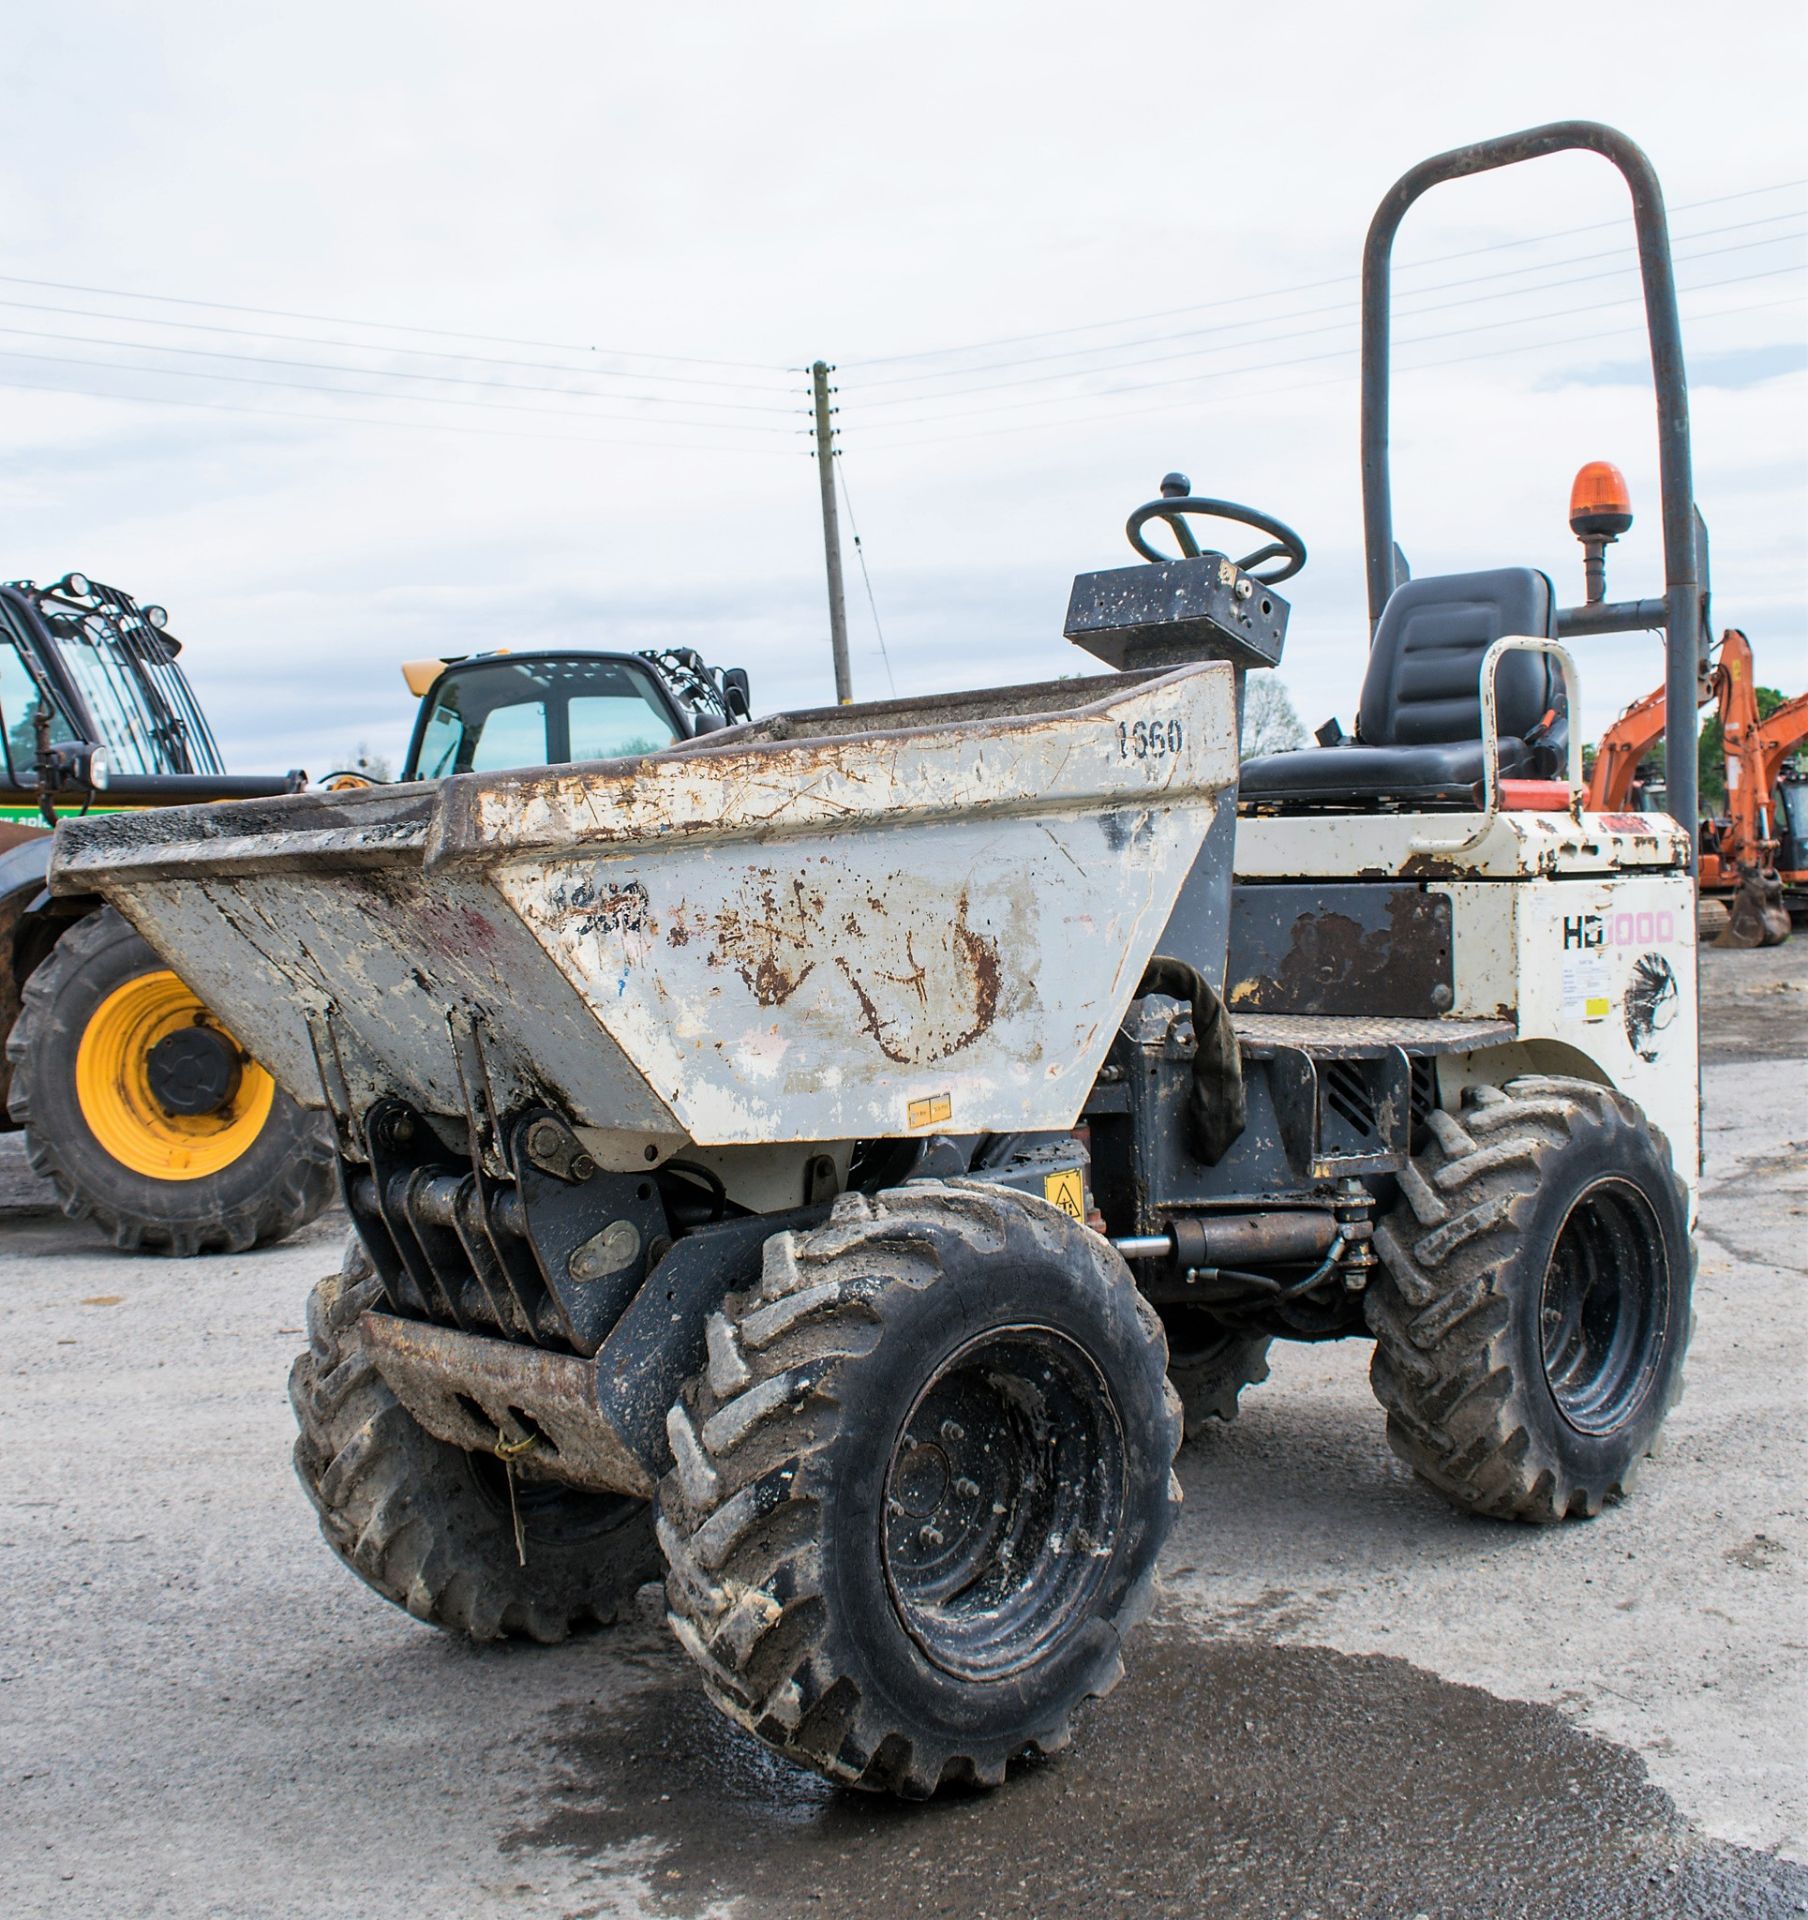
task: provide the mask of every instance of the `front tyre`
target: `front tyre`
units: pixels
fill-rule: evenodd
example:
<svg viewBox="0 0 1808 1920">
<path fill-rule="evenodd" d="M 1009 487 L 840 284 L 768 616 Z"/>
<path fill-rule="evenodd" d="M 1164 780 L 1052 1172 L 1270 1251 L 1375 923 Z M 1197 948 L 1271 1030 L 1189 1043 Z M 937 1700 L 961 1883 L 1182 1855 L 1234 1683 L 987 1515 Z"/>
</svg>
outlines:
<svg viewBox="0 0 1808 1920">
<path fill-rule="evenodd" d="M 453 1447 L 422 1428 L 385 1383 L 357 1334 L 360 1315 L 386 1304 L 367 1257 L 354 1238 L 342 1273 L 320 1281 L 307 1304 L 308 1345 L 290 1371 L 290 1396 L 299 1429 L 294 1451 L 295 1470 L 318 1513 L 322 1534 L 337 1556 L 374 1591 L 421 1620 L 478 1641 L 516 1636 L 553 1644 L 588 1626 L 611 1624 L 641 1585 L 660 1576 L 649 1502 L 518 1478 L 512 1506 L 506 1470 L 498 1460 Z"/>
<path fill-rule="evenodd" d="M 119 914 L 109 907 L 90 914 L 67 931 L 26 982 L 21 1011 L 7 1040 L 10 1117 L 25 1130 L 29 1162 L 54 1187 L 66 1215 L 91 1219 L 120 1249 L 186 1255 L 217 1251 L 237 1252 L 283 1238 L 317 1216 L 335 1195 L 334 1146 L 325 1120 L 298 1107 Z"/>
<path fill-rule="evenodd" d="M 1377 1341 L 1370 1374 L 1395 1451 L 1454 1504 L 1488 1515 L 1542 1522 L 1595 1515 L 1626 1492 L 1678 1394 L 1690 1325 L 1694 1259 L 1685 1194 L 1665 1139 L 1626 1096 L 1594 1083 L 1545 1075 L 1471 1090 L 1463 1114 L 1433 1113 L 1431 1146 L 1402 1174 L 1400 1203 L 1375 1232 L 1381 1270 L 1367 1295 L 1367 1314 Z"/>
<path fill-rule="evenodd" d="M 997 1785 L 1014 1754 L 1064 1746 L 1074 1709 L 1117 1684 L 1122 1639 L 1149 1604 L 1157 1557 L 1180 1497 L 1171 1466 L 1182 1432 L 1159 1322 L 1109 1244 L 1043 1202 L 977 1182 L 923 1183 L 873 1196 L 844 1195 L 826 1227 L 769 1240 L 759 1287 L 728 1299 L 708 1327 L 708 1366 L 673 1408 L 668 1423 L 675 1463 L 658 1492 L 671 1624 L 720 1708 L 779 1752 L 841 1783 L 926 1798 L 944 1783 Z"/>
</svg>

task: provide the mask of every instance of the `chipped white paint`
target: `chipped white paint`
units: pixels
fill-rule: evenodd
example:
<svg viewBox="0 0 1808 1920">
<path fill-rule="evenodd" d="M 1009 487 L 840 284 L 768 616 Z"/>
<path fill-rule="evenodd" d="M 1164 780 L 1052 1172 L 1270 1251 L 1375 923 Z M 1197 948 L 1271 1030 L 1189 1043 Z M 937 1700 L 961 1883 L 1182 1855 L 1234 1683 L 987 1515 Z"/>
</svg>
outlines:
<svg viewBox="0 0 1808 1920">
<path fill-rule="evenodd" d="M 1676 823 L 1664 816 L 1582 814 L 1579 820 L 1563 813 L 1502 811 L 1488 822 L 1480 812 L 1324 814 L 1244 817 L 1238 823 L 1236 868 L 1239 879 L 1322 877 L 1329 879 L 1469 877 L 1499 879 L 1673 868 L 1686 858 L 1684 838 Z M 1474 835 L 1473 843 L 1457 855 L 1449 847 Z"/>
<path fill-rule="evenodd" d="M 1699 1090 L 1695 889 L 1687 873 L 1539 884 L 1521 889 L 1514 941 L 1520 985 L 1518 1024 L 1521 1041 L 1553 1041 L 1592 1063 L 1602 1076 L 1634 1098 L 1669 1139 L 1678 1170 L 1694 1198 L 1699 1170 Z"/>
<path fill-rule="evenodd" d="M 1699 1165 L 1698 1047 L 1694 887 L 1685 869 L 1686 841 L 1674 821 L 1655 816 L 1501 812 L 1487 825 L 1479 814 L 1301 816 L 1239 821 L 1236 865 L 1240 876 L 1343 880 L 1379 874 L 1417 876 L 1450 900 L 1455 1000 L 1448 1017 L 1511 1019 L 1518 1035 L 1512 1047 L 1439 1060 L 1440 1087 L 1452 1103 L 1469 1082 L 1496 1083 L 1516 1072 L 1574 1073 L 1608 1082 L 1630 1095 L 1665 1134 L 1693 1204 Z M 1476 841 L 1459 855 L 1425 851 L 1434 841 L 1457 842 L 1472 827 Z"/>
</svg>

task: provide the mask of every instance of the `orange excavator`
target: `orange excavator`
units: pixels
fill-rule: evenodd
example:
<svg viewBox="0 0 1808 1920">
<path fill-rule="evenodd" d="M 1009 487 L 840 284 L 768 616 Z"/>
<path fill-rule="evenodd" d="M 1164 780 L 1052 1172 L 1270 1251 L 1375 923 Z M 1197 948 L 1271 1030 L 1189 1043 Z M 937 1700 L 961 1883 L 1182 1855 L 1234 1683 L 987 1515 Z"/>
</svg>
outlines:
<svg viewBox="0 0 1808 1920">
<path fill-rule="evenodd" d="M 1721 637 L 1717 662 L 1702 688 L 1701 705 L 1714 700 L 1722 724 L 1728 809 L 1724 816 L 1699 823 L 1699 887 L 1702 895 L 1725 898 L 1730 918 L 1716 945 L 1739 948 L 1778 944 L 1789 937 L 1791 904 L 1808 911 L 1808 782 L 1786 774 L 1788 756 L 1808 738 L 1808 693 L 1787 701 L 1765 719 L 1758 712 L 1751 646 L 1744 632 L 1729 628 Z M 1585 805 L 1590 812 L 1622 812 L 1635 803 L 1641 761 L 1665 730 L 1665 692 L 1661 686 L 1629 706 L 1602 737 L 1590 775 Z M 1604 550 L 1633 522 L 1624 478 L 1610 462 L 1591 462 L 1578 473 L 1571 499 L 1570 524 L 1584 542 L 1589 600 L 1604 596 Z"/>
<path fill-rule="evenodd" d="M 1715 944 L 1736 948 L 1778 944 L 1789 936 L 1791 903 L 1808 908 L 1808 817 L 1797 823 L 1796 813 L 1808 814 L 1808 784 L 1784 777 L 1788 756 L 1808 738 L 1808 694 L 1796 696 L 1762 720 L 1757 709 L 1752 649 L 1744 632 L 1731 628 L 1723 634 L 1707 694 L 1716 704 L 1723 731 L 1727 814 L 1701 823 L 1699 886 L 1703 895 L 1726 899 L 1730 920 Z M 1665 730 L 1665 698 L 1661 687 L 1629 706 L 1601 739 L 1589 780 L 1586 806 L 1589 811 L 1620 812 L 1634 800 L 1642 758 Z"/>
<path fill-rule="evenodd" d="M 1808 907 L 1808 848 L 1797 828 L 1804 785 L 1784 775 L 1789 755 L 1808 738 L 1808 693 L 1786 701 L 1764 719 L 1758 715 L 1750 649 L 1743 633 L 1726 634 L 1715 682 L 1727 682 L 1720 706 L 1725 743 L 1726 817 L 1705 822 L 1700 849 L 1701 886 L 1736 889 L 1727 945 L 1773 944 L 1788 936 L 1791 906 Z M 1761 940 L 1739 939 L 1740 903 L 1749 895 L 1760 900 Z M 1728 642 L 1740 643 L 1729 659 Z"/>
</svg>

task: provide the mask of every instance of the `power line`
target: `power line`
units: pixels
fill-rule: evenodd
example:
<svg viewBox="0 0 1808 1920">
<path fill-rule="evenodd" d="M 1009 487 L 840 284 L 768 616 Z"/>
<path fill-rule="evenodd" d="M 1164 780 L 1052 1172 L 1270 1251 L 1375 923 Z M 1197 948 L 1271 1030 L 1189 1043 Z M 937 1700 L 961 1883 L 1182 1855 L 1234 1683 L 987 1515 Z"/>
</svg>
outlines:
<svg viewBox="0 0 1808 1920">
<path fill-rule="evenodd" d="M 1353 303 L 1340 303 L 1336 306 L 1306 310 L 1301 314 L 1276 316 L 1276 320 L 1307 317 L 1318 312 L 1340 312 L 1347 317 L 1320 326 L 1266 334 L 1258 341 L 1240 341 L 1053 373 L 977 384 L 928 394 L 881 398 L 865 403 L 870 408 L 938 402 L 971 393 L 989 393 L 1026 386 L 1071 381 L 1148 366 L 1169 364 L 1261 345 L 1343 331 L 1357 323 Z M 1606 279 L 1620 278 L 1636 269 L 1623 266 L 1542 283 L 1534 287 L 1488 293 L 1411 309 L 1399 316 L 1404 319 Z M 1808 233 L 1794 233 L 1738 243 L 1681 257 L 1682 263 L 1797 241 L 1808 237 Z M 850 398 L 858 398 L 859 388 L 850 389 Z M 1536 320 L 1536 314 L 1517 317 Z M 1231 323 L 1239 328 L 1252 323 Z M 1513 324 L 1508 319 L 1495 324 Z"/>
<path fill-rule="evenodd" d="M 1346 299 L 1280 314 L 1259 316 L 1151 336 L 950 369 L 944 372 L 896 375 L 853 384 L 847 391 L 860 394 L 876 387 L 956 379 L 968 374 L 1129 351 L 1133 348 L 1281 324 L 1292 320 L 1330 314 L 1356 315 L 1359 311 L 1358 301 Z M 1421 296 L 1601 259 L 1599 252 L 1527 265 L 1490 274 L 1465 276 L 1412 290 L 1409 299 L 1418 300 Z M 992 390 L 995 386 L 1031 384 L 1034 380 L 1077 378 L 1091 372 L 1112 370 L 1113 365 L 1155 364 L 1154 359 L 1069 369 L 1066 373 L 1047 374 L 1011 382 L 996 382 L 963 389 L 944 389 L 932 395 L 905 396 L 896 401 L 875 401 L 870 404 L 906 404 L 910 398 L 940 399 L 962 391 Z M 1490 299 L 1516 298 L 1552 287 L 1575 283 L 1572 278 L 1474 296 L 1467 300 L 1420 306 L 1396 305 L 1400 318 Z M 1707 229 L 1680 238 L 1683 243 L 1803 218 L 1801 212 L 1795 211 Z M 1626 248 L 1611 251 L 1632 255 L 1632 263 L 1578 278 L 1602 278 L 1636 270 L 1636 249 Z M 1800 235 L 1774 235 L 1740 244 L 1743 248 L 1781 244 Z M 1711 249 L 1695 254 L 1676 254 L 1679 259 L 1710 257 L 1730 249 Z M 1185 358 L 1182 354 L 1158 358 Z"/>
<path fill-rule="evenodd" d="M 958 409 L 894 423 L 900 426 L 933 424 L 941 420 L 1067 404 L 1086 399 L 1181 388 L 1237 374 L 1347 357 L 1360 349 L 1350 346 L 1239 367 L 1148 381 L 1136 381 L 1099 388 L 1088 394 L 1049 395 L 1003 402 L 991 407 Z M 1562 318 L 1607 307 L 1633 304 L 1643 298 L 1636 295 L 1621 299 L 1487 322 L 1471 327 L 1451 328 L 1400 339 L 1397 344 L 1402 347 Z M 1681 291 L 1695 292 L 1803 271 L 1803 262 L 1710 281 Z"/>
<path fill-rule="evenodd" d="M 334 374 L 386 383 L 402 381 L 425 385 L 474 387 L 499 392 L 552 394 L 572 401 L 627 401 L 630 405 L 761 412 L 788 415 L 795 410 L 791 407 L 658 395 L 598 394 L 579 389 L 524 381 L 498 381 L 470 375 L 427 373 L 404 369 L 365 368 L 278 356 L 239 353 L 226 349 L 193 347 L 40 329 L 0 326 L 0 335 L 103 347 L 111 350 L 231 362 L 237 365 L 284 368 L 294 371 Z M 1101 372 L 1126 370 L 1235 350 L 1252 342 L 1232 343 L 1222 346 L 1122 362 L 1111 368 L 1087 369 L 985 384 L 937 395 L 932 400 L 955 398 L 970 392 L 992 392 L 1015 387 L 1092 377 Z M 376 388 L 322 386 L 319 382 L 266 382 L 377 399 L 408 399 Z M 1800 236 L 1789 235 L 1736 243 L 1727 247 L 1707 249 L 1689 258 L 1708 258 L 1775 244 Z M 1616 268 L 1545 283 L 1519 292 L 1539 292 L 1616 276 L 1627 270 Z M 94 361 L 90 362 L 153 375 L 164 373 L 228 380 L 235 377 L 210 370 L 195 376 L 186 368 L 130 367 L 123 363 Z M 1342 330 L 1347 320 L 1324 326 L 1268 334 L 1262 345 Z M 1416 309 L 1422 313 L 1448 310 L 1498 296 L 1483 295 Z M 436 394 L 417 396 L 430 404 L 475 405 L 490 404 Z M 873 407 L 919 404 L 925 396 L 906 396 L 893 399 L 881 398 L 868 404 Z M 786 429 L 749 427 L 737 422 L 715 422 L 728 430 L 740 432 L 782 432 Z M 1049 395 L 1046 402 L 1033 401 L 1019 404 L 1056 404 L 1083 395 Z M 587 417 L 633 420 L 637 415 L 599 413 Z M 1561 309 L 1547 315 L 1523 316 L 1528 319 L 1561 317 L 1577 309 Z M 1156 384 L 1144 382 L 1104 391 L 1133 391 Z M 922 415 L 915 424 L 930 424 L 949 415 Z M 713 423 L 675 420 L 672 424 L 701 428 Z M 510 410 L 532 413 L 559 411 L 555 409 L 527 407 Z M 1489 322 L 1491 326 L 1509 325 L 1514 321 Z M 1423 335 L 1418 338 L 1437 338 L 1445 335 Z"/>
<path fill-rule="evenodd" d="M 48 364 L 98 368 L 152 378 L 176 378 L 268 387 L 411 404 L 447 406 L 596 420 L 616 420 L 645 425 L 644 417 L 635 414 L 573 413 L 565 409 L 521 406 L 446 395 L 402 396 L 364 388 L 333 386 L 315 382 L 179 367 L 149 368 L 124 362 L 85 357 L 31 353 L 15 349 L 0 349 L 0 358 L 31 361 Z M 785 429 L 716 421 L 703 422 L 660 419 L 662 429 L 703 428 L 747 433 L 784 434 Z"/>
<path fill-rule="evenodd" d="M 896 688 L 873 590 L 862 540 L 858 528 L 846 479 L 845 461 L 837 453 L 836 472 L 840 480 L 842 496 L 847 509 L 850 528 L 878 641 L 879 648 L 886 673 L 890 692 L 895 698 Z"/>
<path fill-rule="evenodd" d="M 360 320 L 297 310 L 279 309 L 14 275 L 0 274 L 0 283 L 248 315 L 286 319 L 372 331 L 391 331 L 434 337 L 584 354 L 604 353 L 619 359 L 649 359 L 674 364 L 726 367 L 763 373 L 777 380 L 785 379 L 784 370 L 760 363 L 618 349 L 602 349 L 590 344 L 577 344 L 374 320 Z"/>
<path fill-rule="evenodd" d="M 279 367 L 295 370 L 357 375 L 374 379 L 481 387 L 504 391 L 559 394 L 569 398 L 636 400 L 647 405 L 682 406 L 793 415 L 794 407 L 648 395 L 602 395 L 530 382 L 503 382 L 472 376 L 430 374 L 406 370 L 349 367 L 341 364 L 235 352 L 227 349 L 188 347 L 164 343 L 142 342 L 59 331 L 0 325 L 0 336 L 34 338 L 137 352 L 231 361 L 236 364 Z M 146 372 L 175 372 L 183 369 L 145 368 Z M 784 431 L 736 427 L 740 430 Z M 441 396 L 423 396 L 437 401 Z"/>
<path fill-rule="evenodd" d="M 339 386 L 316 381 L 230 373 L 224 370 L 148 365 L 127 361 L 0 349 L 0 358 L 51 366 L 67 366 L 148 378 L 173 377 L 413 405 L 504 411 L 572 420 L 648 423 L 644 412 L 595 412 L 593 402 L 661 409 L 659 424 L 694 433 L 714 428 L 739 434 L 776 435 L 792 431 L 783 427 L 673 417 L 662 410 L 687 406 L 701 410 L 791 414 L 793 407 L 651 393 L 597 392 L 583 388 L 477 376 L 347 364 L 37 329 L 0 326 L 0 335 L 93 346 L 136 355 L 152 354 L 341 376 L 381 383 L 375 386 Z M 1277 323 L 1334 313 L 1349 313 L 1355 303 L 1343 301 L 1278 315 L 1260 316 L 1135 340 L 1110 341 L 994 363 L 1001 368 L 1124 353 L 1137 347 L 1259 327 L 1270 329 L 1259 338 L 1133 359 L 1100 360 L 1098 364 L 921 394 L 876 398 L 862 403 L 862 410 L 936 404 L 969 394 L 1048 384 L 1073 386 L 1108 375 L 1235 351 L 1240 346 L 1271 347 L 1280 342 L 1336 332 L 1351 323 L 1347 319 L 1324 326 L 1273 332 Z M 598 366 L 588 368 L 387 343 L 265 333 L 211 322 L 123 313 L 119 315 L 0 297 L 0 306 L 81 318 L 110 319 L 132 328 L 154 327 L 294 344 L 318 345 L 346 354 L 385 355 L 559 374 L 581 381 L 591 379 L 716 387 L 729 390 L 769 391 L 753 382 Z M 0 283 L 222 312 L 304 321 L 339 327 L 524 347 L 596 358 L 602 350 L 570 344 L 380 321 L 360 321 L 294 310 L 268 308 L 0 274 Z M 976 414 L 1062 407 L 1120 395 L 1167 391 L 1272 369 L 1349 356 L 1354 348 L 1338 349 L 1171 377 L 1045 394 L 978 409 L 959 409 L 884 420 L 878 426 L 906 431 Z M 1180 307 L 1118 321 L 1100 321 L 953 348 L 847 363 L 855 368 L 950 357 L 992 347 L 1073 336 L 1175 315 L 1221 310 L 1321 287 L 1348 284 L 1359 276 L 1347 273 L 1312 282 Z M 1443 263 L 1622 226 L 1622 220 L 1606 220 L 1546 234 L 1496 242 L 1435 256 L 1398 270 L 1409 274 Z M 1619 267 L 1476 296 L 1404 309 L 1405 319 L 1491 300 L 1506 300 L 1593 280 L 1609 279 L 1630 269 Z M 270 417 L 484 433 L 482 428 L 457 429 L 446 423 L 250 407 L 218 403 L 211 410 L 267 413 Z M 402 380 L 419 385 L 478 388 L 501 393 L 552 394 L 577 405 L 561 407 L 525 406 L 438 393 L 404 394 L 389 389 Z M 1406 298 L 1544 272 L 1597 256 L 1583 254 L 1564 259 L 1539 261 L 1493 273 L 1463 276 L 1413 290 Z M 1404 347 L 1526 323 L 1537 324 L 1596 309 L 1592 306 L 1565 308 L 1417 335 L 1399 342 Z M 772 379 L 783 379 L 783 370 L 755 363 L 677 355 L 616 353 L 610 357 L 755 372 Z M 207 404 L 47 383 L 0 381 L 0 385 L 168 405 Z M 1795 189 L 1808 182 L 1792 180 L 1677 205 L 1672 211 L 1680 213 Z M 977 363 L 936 372 L 895 375 L 854 385 L 855 396 L 865 387 L 948 380 L 987 370 Z M 1793 220 L 1800 215 L 1790 212 L 1706 228 L 1679 238 L 1685 243 Z M 1788 244 L 1802 236 L 1790 232 L 1684 255 L 1685 262 L 1771 245 Z M 1016 431 L 1125 417 L 1126 413 L 1164 410 L 1153 407 L 1054 419 L 1020 428 L 986 428 L 982 432 Z M 1788 266 L 1761 272 L 1706 281 L 1684 291 L 1697 292 L 1801 270 Z M 925 445 L 977 436 L 961 434 L 871 443 L 880 446 Z M 667 442 L 607 439 L 596 444 L 656 446 Z M 570 434 L 537 435 L 496 430 L 502 437 L 581 438 Z M 1596 333 L 1531 344 L 1555 346 L 1575 340 L 1608 336 Z M 1432 366 L 1458 364 L 1456 359 L 1419 363 Z M 883 654 L 884 644 L 874 601 L 873 612 Z M 777 446 L 747 450 L 782 451 Z M 1492 357 L 1482 353 L 1458 358 Z"/>
<path fill-rule="evenodd" d="M 1173 411 L 1170 403 L 1164 403 L 976 430 L 976 432 L 862 442 L 868 451 L 898 450 L 1095 424 L 1116 424 L 1126 419 Z M 1405 372 L 1420 372 L 1566 345 L 1644 335 L 1646 329 L 1637 323 L 1419 362 L 1398 369 Z M 1324 378 L 1255 389 L 1234 398 L 1264 399 L 1348 383 L 1357 376 L 1352 371 Z M 1802 297 L 1793 295 L 1771 300 L 1752 302 L 1685 317 L 1695 324 L 1781 307 L 1800 308 Z M 1209 380 L 1229 380 L 1245 373 L 1298 363 L 1286 361 L 1248 368 L 1228 369 L 1199 378 Z M 1308 356 L 1315 359 L 1335 356 Z"/>
<path fill-rule="evenodd" d="M 1345 273 L 1274 289 L 1105 320 L 990 339 L 959 346 L 838 362 L 843 371 L 915 360 L 943 358 L 997 346 L 1021 344 L 1169 318 L 1188 313 L 1206 311 L 1358 281 L 1359 273 Z M 1397 274 L 1519 246 L 1534 245 L 1623 225 L 1623 217 L 1458 250 L 1397 266 Z M 1808 186 L 1808 178 L 1798 178 L 1670 206 L 1668 211 L 1673 214 Z"/>
<path fill-rule="evenodd" d="M 569 444 L 673 450 L 675 443 L 668 437 L 644 440 L 620 437 L 538 432 L 531 430 L 468 426 L 444 420 L 401 420 L 375 415 L 350 415 L 314 410 L 274 408 L 239 403 L 120 392 L 48 381 L 9 380 L 0 376 L 0 388 L 29 393 L 55 393 L 132 405 L 207 411 L 318 424 L 322 422 L 367 428 Z M 684 441 L 682 451 L 791 457 L 791 450 L 763 445 L 715 445 Z M 48 356 L 17 355 L 0 350 L 0 357 L 45 360 Z M 64 364 L 89 365 L 98 363 L 70 360 Z"/>
<path fill-rule="evenodd" d="M 315 335 L 297 335 L 190 320 L 178 320 L 49 303 L 0 298 L 2 308 L 116 322 L 136 327 L 153 327 L 242 338 L 331 347 L 347 352 L 381 354 L 507 368 L 566 373 L 582 378 L 630 380 L 751 392 L 774 392 L 779 390 L 747 381 L 724 380 L 692 375 L 626 372 L 606 368 L 569 366 L 561 363 L 402 346 L 397 344 L 341 340 Z"/>
</svg>

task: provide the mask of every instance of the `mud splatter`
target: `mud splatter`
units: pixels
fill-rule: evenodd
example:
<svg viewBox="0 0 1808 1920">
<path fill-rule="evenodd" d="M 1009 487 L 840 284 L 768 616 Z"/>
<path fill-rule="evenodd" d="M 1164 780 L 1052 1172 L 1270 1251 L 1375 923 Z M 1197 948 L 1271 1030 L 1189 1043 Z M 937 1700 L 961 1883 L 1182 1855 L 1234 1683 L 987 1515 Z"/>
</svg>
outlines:
<svg viewBox="0 0 1808 1920">
<path fill-rule="evenodd" d="M 996 1014 L 1000 990 L 1000 963 L 996 943 L 967 923 L 968 899 L 963 893 L 953 933 L 954 942 L 970 976 L 973 990 L 974 1022 L 971 1030 L 959 1043 L 964 1046 L 989 1028 Z"/>
<path fill-rule="evenodd" d="M 902 957 L 888 970 L 883 961 L 885 946 L 870 941 L 854 959 L 838 954 L 835 962 L 859 1005 L 862 1025 L 886 1057 L 901 1065 L 920 1066 L 942 1060 L 971 1046 L 994 1024 L 1003 988 L 998 942 L 969 923 L 970 899 L 964 890 L 956 899 L 953 924 L 919 928 L 894 924 L 881 929 L 893 952 L 902 940 Z M 929 958 L 919 958 L 916 944 L 921 933 Z"/>
<path fill-rule="evenodd" d="M 780 1007 L 794 995 L 817 965 L 813 947 L 821 935 L 820 917 L 825 909 L 824 898 L 793 877 L 786 892 L 774 884 L 777 877 L 767 870 L 751 876 L 767 883 L 753 908 L 722 907 L 715 919 L 714 948 L 728 958 L 762 1007 Z"/>
</svg>

